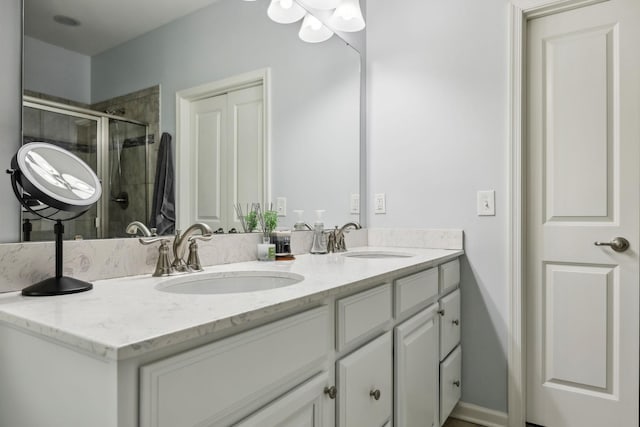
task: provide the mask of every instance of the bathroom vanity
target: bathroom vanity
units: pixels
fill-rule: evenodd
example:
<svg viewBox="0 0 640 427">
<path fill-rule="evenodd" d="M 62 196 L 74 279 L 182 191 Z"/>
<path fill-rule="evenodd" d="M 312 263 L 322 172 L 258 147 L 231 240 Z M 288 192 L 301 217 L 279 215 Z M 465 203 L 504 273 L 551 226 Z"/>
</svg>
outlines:
<svg viewBox="0 0 640 427">
<path fill-rule="evenodd" d="M 360 256 L 351 257 L 340 254 L 298 256 L 295 261 L 269 263 L 249 262 L 210 267 L 192 277 L 235 272 L 270 271 L 305 276 L 300 283 L 268 290 L 241 293 L 191 294 L 166 292 L 166 278 L 137 277 L 96 281 L 92 292 L 52 298 L 30 299 L 10 293 L 0 297 L 0 372 L 0 425 L 14 426 L 170 427 L 205 426 L 340 426 L 395 426 L 442 425 L 461 396 L 459 259 L 462 250 L 378 248 L 358 248 Z"/>
</svg>

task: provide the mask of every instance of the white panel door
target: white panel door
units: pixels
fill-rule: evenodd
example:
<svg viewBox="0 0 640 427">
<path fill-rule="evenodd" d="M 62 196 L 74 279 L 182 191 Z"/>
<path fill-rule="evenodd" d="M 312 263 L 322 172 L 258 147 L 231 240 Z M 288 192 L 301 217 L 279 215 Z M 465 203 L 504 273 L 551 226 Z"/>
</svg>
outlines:
<svg viewBox="0 0 640 427">
<path fill-rule="evenodd" d="M 244 210 L 247 203 L 258 202 L 264 205 L 266 201 L 265 181 L 266 171 L 266 148 L 264 143 L 263 104 L 263 86 L 257 86 L 228 93 L 228 106 L 229 112 L 227 116 L 229 133 L 228 156 L 227 164 L 229 169 L 228 175 L 229 179 L 226 205 L 228 221 L 226 223 L 225 230 L 234 227 L 241 231 L 240 224 L 235 213 L 234 206 L 238 202 L 242 204 Z"/>
<path fill-rule="evenodd" d="M 191 134 L 190 138 L 193 144 L 190 151 L 191 155 L 190 163 L 192 167 L 190 171 L 190 188 L 191 222 L 204 222 L 214 230 L 224 225 L 225 208 L 223 204 L 227 198 L 227 184 L 226 179 L 227 165 L 224 160 L 226 156 L 227 122 L 227 95 L 222 95 L 193 102 L 190 109 L 190 124 Z"/>
<path fill-rule="evenodd" d="M 187 202 L 190 206 L 188 224 L 195 222 L 204 222 L 214 230 L 222 227 L 226 232 L 233 227 L 242 232 L 234 207 L 239 201 L 246 210 L 246 205 L 255 202 L 265 204 L 268 171 L 266 147 L 264 133 L 264 117 L 263 86 L 259 85 L 195 101 L 190 104 L 190 140 L 193 146 L 182 148 L 190 153 L 189 192 Z"/>
<path fill-rule="evenodd" d="M 638 274 L 640 167 L 640 0 L 612 0 L 531 20 L 528 25 L 528 80 L 526 262 L 527 342 L 527 421 L 547 427 L 638 426 L 639 372 L 639 278 Z M 628 250 L 619 253 L 609 246 L 596 246 L 594 242 L 609 242 L 618 235 L 631 242 Z"/>
</svg>

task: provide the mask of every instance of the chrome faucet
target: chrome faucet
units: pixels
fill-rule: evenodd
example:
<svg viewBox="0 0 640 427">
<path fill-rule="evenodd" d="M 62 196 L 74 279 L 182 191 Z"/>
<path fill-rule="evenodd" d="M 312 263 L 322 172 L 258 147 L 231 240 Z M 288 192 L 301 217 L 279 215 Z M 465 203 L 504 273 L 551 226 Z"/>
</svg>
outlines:
<svg viewBox="0 0 640 427">
<path fill-rule="evenodd" d="M 182 235 L 181 230 L 176 230 L 176 234 L 173 243 L 173 251 L 174 259 L 172 265 L 174 271 L 184 273 L 182 272 L 198 271 L 202 270 L 197 253 L 197 239 L 204 240 L 209 240 L 213 237 L 213 232 L 209 226 L 203 223 L 195 223 L 186 229 Z M 188 243 L 190 248 L 189 264 L 185 262 L 184 258 L 187 246 Z M 194 234 L 199 231 L 200 235 Z"/>
<path fill-rule="evenodd" d="M 151 237 L 156 236 L 156 229 L 154 228 L 149 229 L 146 225 L 139 221 L 133 221 L 127 225 L 126 230 L 126 234 L 137 235 L 139 230 L 141 232 L 142 236 L 147 237 Z"/>
<path fill-rule="evenodd" d="M 159 255 L 153 277 L 168 276 L 177 273 L 186 273 L 196 271 L 203 271 L 198 254 L 198 249 L 196 240 L 210 240 L 214 234 L 208 225 L 201 223 L 197 223 L 190 226 L 182 235 L 178 229 L 173 240 L 173 250 L 174 260 L 170 263 L 169 256 L 170 250 L 168 244 L 172 241 L 166 237 L 139 238 L 139 242 L 144 245 L 149 245 L 157 242 L 161 243 L 159 250 Z M 187 244 L 189 244 L 189 253 L 187 261 L 184 260 Z M 200 230 L 200 234 L 194 234 Z"/>
<path fill-rule="evenodd" d="M 329 239 L 332 244 L 328 246 L 329 252 L 343 252 L 347 250 L 346 246 L 344 234 L 348 231 L 349 228 L 357 229 L 361 229 L 360 224 L 353 222 L 349 222 L 338 229 L 337 225 L 336 228 L 330 232 L 331 234 Z"/>
</svg>

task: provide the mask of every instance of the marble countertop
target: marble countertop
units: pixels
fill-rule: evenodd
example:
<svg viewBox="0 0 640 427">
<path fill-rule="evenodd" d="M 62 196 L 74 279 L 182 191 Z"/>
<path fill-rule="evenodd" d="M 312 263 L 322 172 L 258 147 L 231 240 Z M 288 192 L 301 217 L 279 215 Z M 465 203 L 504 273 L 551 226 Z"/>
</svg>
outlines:
<svg viewBox="0 0 640 427">
<path fill-rule="evenodd" d="M 192 273 L 190 277 L 215 272 L 244 271 L 282 271 L 303 275 L 304 280 L 294 285 L 256 292 L 210 295 L 177 294 L 159 291 L 155 287 L 173 278 L 154 278 L 147 275 L 95 281 L 93 290 L 76 294 L 51 297 L 24 297 L 15 292 L 0 295 L 0 321 L 29 332 L 108 360 L 122 360 L 258 319 L 271 314 L 320 301 L 324 298 L 344 291 L 347 286 L 379 284 L 393 274 L 408 273 L 450 260 L 463 254 L 461 250 L 404 248 L 360 247 L 349 251 L 391 251 L 416 254 L 412 257 L 367 259 L 346 257 L 341 254 L 317 255 L 298 255 L 294 261 L 263 262 L 253 261 L 207 267 L 203 273 Z"/>
</svg>

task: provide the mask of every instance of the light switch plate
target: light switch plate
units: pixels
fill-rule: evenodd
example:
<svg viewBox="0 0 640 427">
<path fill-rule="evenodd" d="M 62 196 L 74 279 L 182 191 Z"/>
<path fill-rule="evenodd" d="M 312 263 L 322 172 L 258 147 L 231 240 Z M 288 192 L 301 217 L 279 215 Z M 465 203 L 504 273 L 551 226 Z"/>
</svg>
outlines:
<svg viewBox="0 0 640 427">
<path fill-rule="evenodd" d="M 374 213 L 377 214 L 386 214 L 386 197 L 384 193 L 377 193 L 374 197 Z"/>
<path fill-rule="evenodd" d="M 350 203 L 350 213 L 353 214 L 359 214 L 360 212 L 360 199 L 359 194 L 351 194 Z"/>
<path fill-rule="evenodd" d="M 285 217 L 287 214 L 287 201 L 286 197 L 278 197 L 276 200 L 276 209 L 278 216 Z"/>
<path fill-rule="evenodd" d="M 495 216 L 495 190 L 490 190 L 486 191 L 477 191 L 477 216 Z"/>
</svg>

